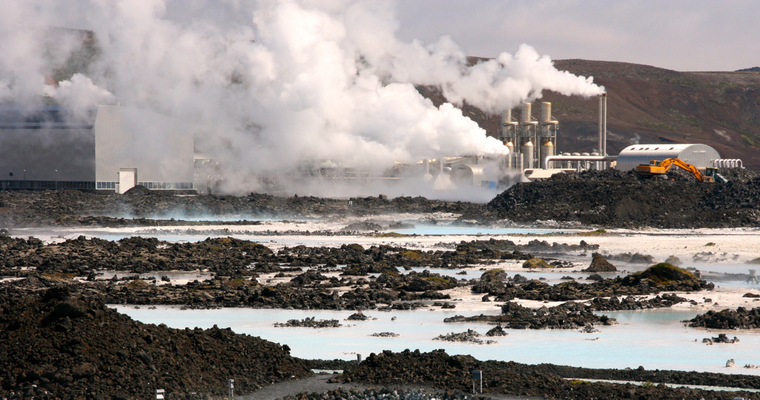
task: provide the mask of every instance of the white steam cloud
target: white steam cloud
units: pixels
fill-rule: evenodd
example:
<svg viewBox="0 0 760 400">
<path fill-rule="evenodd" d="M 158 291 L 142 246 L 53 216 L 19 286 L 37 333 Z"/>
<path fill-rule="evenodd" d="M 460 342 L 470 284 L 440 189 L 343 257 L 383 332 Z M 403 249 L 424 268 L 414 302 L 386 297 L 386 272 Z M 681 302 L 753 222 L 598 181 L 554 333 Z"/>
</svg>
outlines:
<svg viewBox="0 0 760 400">
<path fill-rule="evenodd" d="M 507 149 L 451 104 L 466 102 L 493 114 L 540 97 L 544 89 L 568 95 L 593 96 L 605 91 L 587 78 L 556 70 L 548 57 L 523 44 L 514 55 L 506 53 L 470 66 L 464 52 L 447 36 L 434 43 L 402 42 L 395 36 L 398 25 L 394 15 L 394 4 L 385 0 L 285 0 L 279 1 L 205 0 L 5 0 L 0 5 L 0 103 L 28 101 L 35 96 L 46 95 L 77 111 L 103 103 L 127 105 L 157 111 L 194 124 L 197 148 L 228 166 L 227 177 L 242 190 L 251 190 L 252 175 L 293 170 L 304 160 L 330 159 L 365 170 L 380 171 L 394 164 L 441 156 L 505 154 Z M 94 31 L 100 51 L 86 70 L 55 86 L 44 83 L 51 70 L 66 63 L 73 48 L 65 42 L 52 49 L 46 44 L 45 26 L 83 27 Z M 418 93 L 415 85 L 438 86 L 449 103 L 437 107 Z M 183 18 L 172 18 L 167 10 L 185 10 Z"/>
</svg>

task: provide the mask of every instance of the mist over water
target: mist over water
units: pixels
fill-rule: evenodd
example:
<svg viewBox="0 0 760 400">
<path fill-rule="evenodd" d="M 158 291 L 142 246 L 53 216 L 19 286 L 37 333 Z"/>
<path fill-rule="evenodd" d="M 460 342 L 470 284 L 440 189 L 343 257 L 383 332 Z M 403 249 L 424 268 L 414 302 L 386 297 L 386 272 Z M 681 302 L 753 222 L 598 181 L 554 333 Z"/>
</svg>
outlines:
<svg viewBox="0 0 760 400">
<path fill-rule="evenodd" d="M 541 97 L 543 89 L 570 95 L 594 96 L 605 90 L 589 79 L 555 69 L 551 59 L 527 45 L 471 66 L 464 51 L 446 35 L 432 43 L 399 41 L 394 2 L 377 0 L 337 1 L 149 0 L 8 0 L 0 5 L 0 104 L 33 104 L 45 96 L 80 114 L 100 104 L 118 104 L 167 114 L 194 127 L 186 134 L 195 136 L 196 150 L 224 165 L 223 192 L 238 193 L 262 189 L 259 177 L 295 174 L 303 169 L 304 163 L 328 160 L 379 176 L 396 162 L 415 163 L 422 159 L 469 155 L 501 156 L 507 149 L 454 106 L 465 101 L 491 114 Z M 437 87 L 448 102 L 437 107 L 416 90 L 419 85 Z M 83 51 L 81 32 L 50 31 L 50 27 L 82 28 L 94 32 L 93 42 Z M 398 192 L 408 195 L 423 194 L 419 185 L 412 183 Z"/>
</svg>

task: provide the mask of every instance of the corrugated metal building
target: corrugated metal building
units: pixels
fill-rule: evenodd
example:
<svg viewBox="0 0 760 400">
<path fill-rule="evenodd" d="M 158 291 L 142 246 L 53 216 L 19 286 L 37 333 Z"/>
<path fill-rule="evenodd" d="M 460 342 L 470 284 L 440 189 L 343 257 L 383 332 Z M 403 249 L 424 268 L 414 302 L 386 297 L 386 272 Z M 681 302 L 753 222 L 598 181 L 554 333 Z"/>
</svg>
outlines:
<svg viewBox="0 0 760 400">
<path fill-rule="evenodd" d="M 73 115 L 58 106 L 48 106 L 31 108 L 18 106 L 1 106 L 0 111 L 0 189 L 94 189 L 95 175 L 95 139 L 93 130 L 94 112 L 83 115 Z"/>
<path fill-rule="evenodd" d="M 192 190 L 194 186 L 194 135 L 192 130 L 172 118 L 148 111 L 125 107 L 101 106 L 83 116 L 70 113 L 58 106 L 35 107 L 0 106 L 0 189 L 80 189 L 124 192 L 137 184 L 156 190 Z"/>
<path fill-rule="evenodd" d="M 617 169 L 623 171 L 633 170 L 637 166 L 643 164 L 649 164 L 651 160 L 656 160 L 661 161 L 668 158 L 678 158 L 702 170 L 712 166 L 712 161 L 720 158 L 719 153 L 710 146 L 702 144 L 635 144 L 627 147 L 620 152 L 617 159 Z"/>
</svg>

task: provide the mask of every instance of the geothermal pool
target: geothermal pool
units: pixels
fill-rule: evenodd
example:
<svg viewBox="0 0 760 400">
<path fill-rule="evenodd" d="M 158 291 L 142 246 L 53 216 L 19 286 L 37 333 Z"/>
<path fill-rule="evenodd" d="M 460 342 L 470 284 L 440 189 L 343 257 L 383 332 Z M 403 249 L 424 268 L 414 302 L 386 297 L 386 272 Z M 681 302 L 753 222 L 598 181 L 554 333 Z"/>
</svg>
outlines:
<svg viewBox="0 0 760 400">
<path fill-rule="evenodd" d="M 508 330 L 509 336 L 492 338 L 499 343 L 483 345 L 432 340 L 438 335 L 474 329 L 483 335 L 491 326 L 481 323 L 444 323 L 442 319 L 454 315 L 497 314 L 500 310 L 497 303 L 483 303 L 473 297 L 454 302 L 457 309 L 379 312 L 370 310 L 364 314 L 377 319 L 368 321 L 345 321 L 352 311 L 246 309 L 186 310 L 170 307 L 113 306 L 118 310 L 142 322 L 168 325 L 175 328 L 209 328 L 214 325 L 288 345 L 293 355 L 304 358 L 339 359 L 349 360 L 386 350 L 418 349 L 422 351 L 444 349 L 450 354 L 469 354 L 484 361 L 490 359 L 528 363 L 550 363 L 585 367 L 669 369 L 760 375 L 760 369 L 741 368 L 747 364 L 760 365 L 760 331 L 711 331 L 685 327 L 681 321 L 707 311 L 739 306 L 751 307 L 760 305 L 740 296 L 748 291 L 760 293 L 758 285 L 735 279 L 716 279 L 716 292 L 692 294 L 689 298 L 701 302 L 699 306 L 682 305 L 672 309 L 602 313 L 618 320 L 618 325 L 597 327 L 602 331 L 590 334 L 572 330 Z M 598 245 L 603 254 L 635 252 L 651 255 L 659 263 L 672 254 L 682 260 L 682 267 L 700 269 L 708 278 L 725 274 L 745 274 L 754 266 L 746 262 L 760 256 L 760 229 L 708 230 L 609 230 L 606 236 L 577 236 L 577 232 L 589 232 L 593 229 L 560 229 L 541 227 L 458 227 L 444 224 L 394 231 L 405 235 L 390 237 L 372 235 L 330 235 L 354 220 L 332 221 L 265 221 L 261 224 L 245 226 L 230 225 L 153 228 L 101 228 L 88 230 L 60 228 L 44 230 L 22 229 L 11 233 L 16 236 L 37 236 L 44 240 L 59 241 L 82 235 L 112 240 L 138 235 L 170 241 L 199 241 L 208 237 L 227 236 L 256 241 L 275 249 L 292 245 L 329 246 L 358 243 L 366 247 L 379 244 L 390 244 L 422 250 L 449 249 L 461 241 L 497 239 L 508 239 L 523 245 L 534 239 L 577 245 L 581 240 Z M 487 266 L 502 268 L 510 275 L 519 274 L 555 285 L 567 276 L 583 282 L 589 274 L 581 271 L 590 262 L 591 252 L 573 252 L 555 257 L 574 263 L 574 267 L 542 271 L 525 271 L 517 261 Z M 340 320 L 342 327 L 322 329 L 273 327 L 275 323 L 308 317 Z M 430 269 L 436 273 L 469 279 L 479 278 L 483 271 L 477 266 L 460 270 Z M 175 272 L 171 283 L 211 277 L 206 271 Z M 703 338 L 716 337 L 720 332 L 740 339 L 740 343 L 707 345 L 702 343 Z M 613 262 L 623 274 L 642 270 L 649 265 Z M 392 332 L 401 335 L 394 338 L 371 337 L 378 332 Z M 126 272 L 108 271 L 101 277 L 126 276 Z M 735 359 L 736 368 L 725 368 L 727 359 Z M 157 277 L 166 273 L 152 273 L 143 277 Z M 705 296 L 713 299 L 712 303 L 703 302 Z"/>
<path fill-rule="evenodd" d="M 513 361 L 531 364 L 545 363 L 598 368 L 632 368 L 689 370 L 760 375 L 760 369 L 743 369 L 744 364 L 760 364 L 760 331 L 727 331 L 729 337 L 738 336 L 740 343 L 708 345 L 702 343 L 703 338 L 717 336 L 719 332 L 685 327 L 680 321 L 695 317 L 697 311 L 664 310 L 603 313 L 618 320 L 619 325 L 598 327 L 602 332 L 582 333 L 576 330 L 508 330 L 509 336 L 489 338 L 499 342 L 494 344 L 455 343 L 433 340 L 437 335 L 473 329 L 482 334 L 492 327 L 483 323 L 443 323 L 443 318 L 464 313 L 460 311 L 364 311 L 366 315 L 377 319 L 366 321 L 346 321 L 351 311 L 269 310 L 255 309 L 182 310 L 178 308 L 115 306 L 118 311 L 142 322 L 167 325 L 174 328 L 196 327 L 209 328 L 215 325 L 290 346 L 292 355 L 303 358 L 338 359 L 355 359 L 357 353 L 366 356 L 383 350 L 402 351 L 406 349 L 425 351 L 444 349 L 450 354 L 469 354 L 481 360 Z M 275 322 L 307 318 L 338 319 L 343 326 L 323 329 L 274 327 Z M 393 332 L 401 335 L 394 338 L 373 337 L 369 335 L 379 332 Z M 727 359 L 735 359 L 737 368 L 725 368 Z M 493 307 L 491 314 L 498 314 L 499 308 Z"/>
</svg>

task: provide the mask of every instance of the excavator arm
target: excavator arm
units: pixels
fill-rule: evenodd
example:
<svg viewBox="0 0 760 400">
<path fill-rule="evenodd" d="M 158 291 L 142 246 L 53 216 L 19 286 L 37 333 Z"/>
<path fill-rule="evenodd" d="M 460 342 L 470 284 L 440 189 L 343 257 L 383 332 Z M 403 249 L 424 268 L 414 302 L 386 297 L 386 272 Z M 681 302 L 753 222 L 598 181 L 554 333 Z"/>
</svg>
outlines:
<svg viewBox="0 0 760 400">
<path fill-rule="evenodd" d="M 640 165 L 635 168 L 635 171 L 641 174 L 645 174 L 653 176 L 656 175 L 664 175 L 674 165 L 679 167 L 691 173 L 699 182 L 709 182 L 713 181 L 712 177 L 703 175 L 694 165 L 686 163 L 678 158 L 669 158 L 661 161 L 653 160 L 648 165 L 646 164 Z"/>
</svg>

